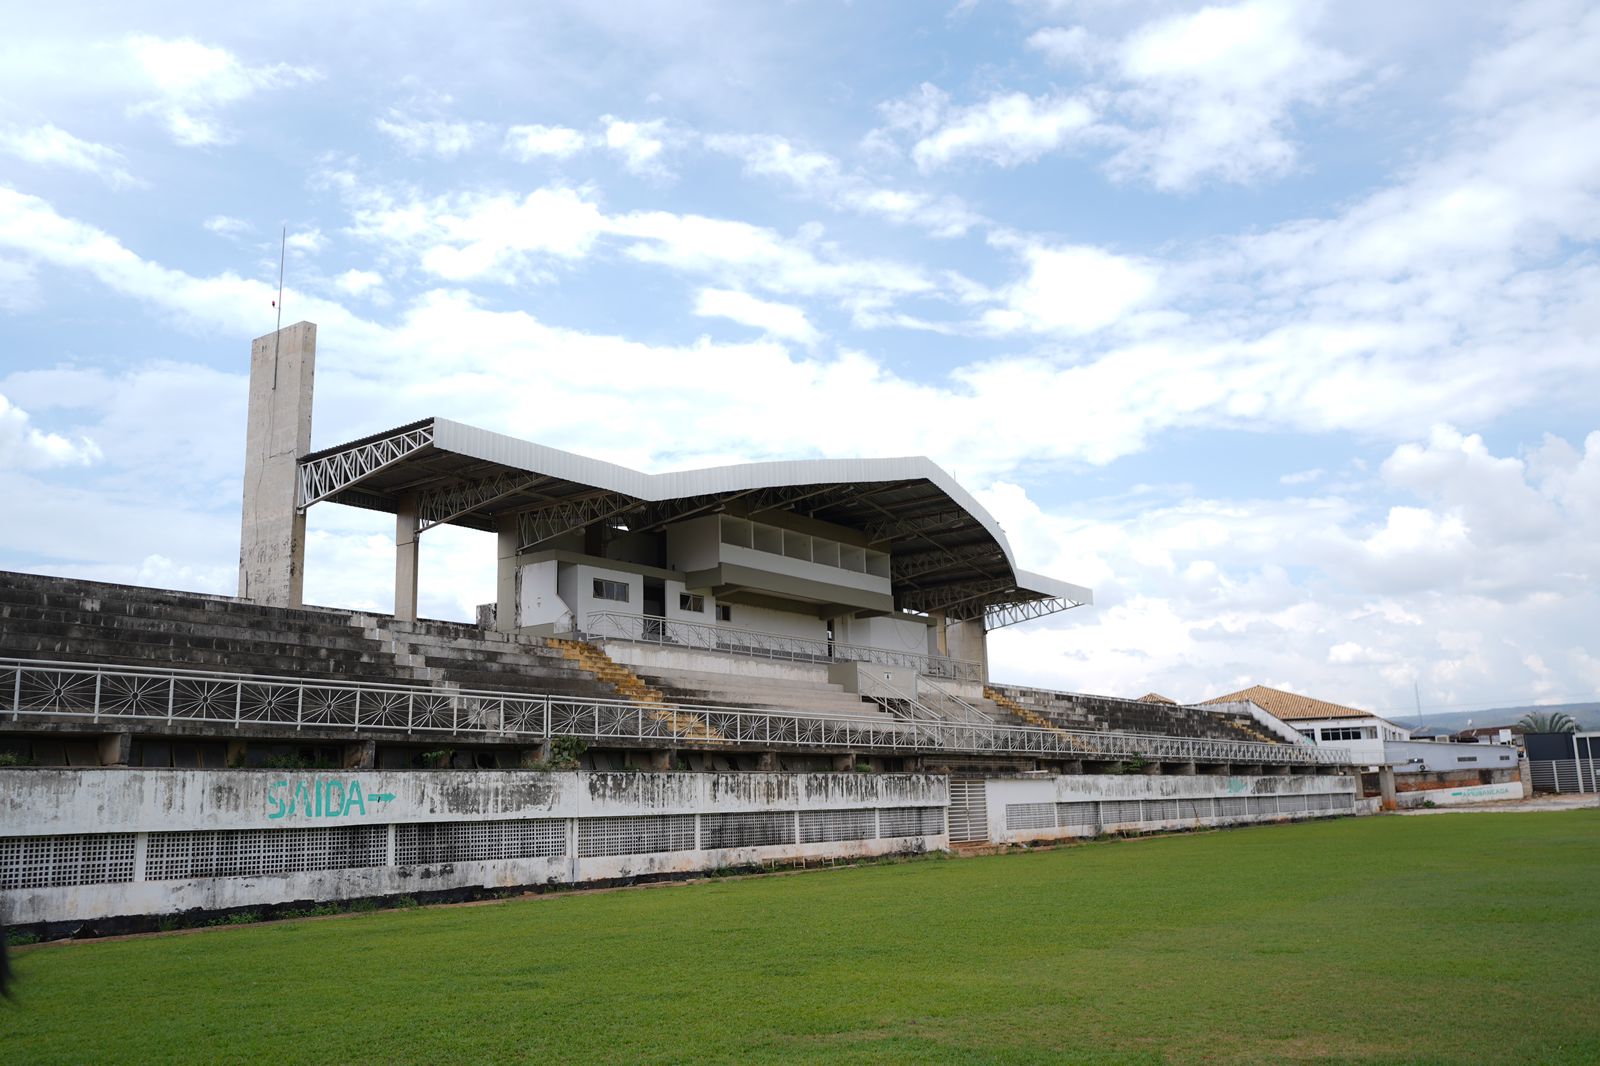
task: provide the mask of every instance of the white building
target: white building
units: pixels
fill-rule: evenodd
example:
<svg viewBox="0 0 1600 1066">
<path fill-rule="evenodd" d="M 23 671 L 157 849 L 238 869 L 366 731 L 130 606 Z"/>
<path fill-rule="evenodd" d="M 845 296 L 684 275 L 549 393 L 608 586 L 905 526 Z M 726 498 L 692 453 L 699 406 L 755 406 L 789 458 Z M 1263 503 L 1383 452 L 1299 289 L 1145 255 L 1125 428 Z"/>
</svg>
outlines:
<svg viewBox="0 0 1600 1066">
<path fill-rule="evenodd" d="M 1374 713 L 1260 685 L 1204 702 L 1214 704 L 1248 701 L 1285 722 L 1314 744 L 1348 748 L 1355 764 L 1370 769 L 1389 764 L 1396 773 L 1448 773 L 1466 770 L 1482 771 L 1516 769 L 1518 756 L 1516 747 L 1491 737 L 1463 743 L 1448 739 L 1413 740 L 1410 731 Z"/>
<path fill-rule="evenodd" d="M 1092 602 L 1091 590 L 1020 569 L 999 523 L 942 469 L 925 457 L 767 462 L 652 475 L 444 419 L 430 418 L 321 450 L 309 450 L 316 327 L 304 322 L 253 344 L 239 597 L 275 606 L 300 606 L 303 579 L 305 512 L 320 503 L 341 503 L 396 515 L 395 618 L 416 620 L 419 545 L 428 530 L 447 524 L 492 532 L 499 565 L 492 624 L 505 632 L 609 638 L 768 654 L 812 661 L 839 659 L 885 663 L 967 681 L 986 679 L 986 631 Z"/>
</svg>

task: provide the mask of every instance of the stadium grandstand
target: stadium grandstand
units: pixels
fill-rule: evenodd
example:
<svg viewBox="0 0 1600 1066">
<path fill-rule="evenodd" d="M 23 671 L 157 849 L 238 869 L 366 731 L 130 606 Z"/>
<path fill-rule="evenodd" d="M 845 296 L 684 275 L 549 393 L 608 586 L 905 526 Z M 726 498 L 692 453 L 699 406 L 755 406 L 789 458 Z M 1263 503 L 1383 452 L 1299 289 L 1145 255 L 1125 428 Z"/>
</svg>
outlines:
<svg viewBox="0 0 1600 1066">
<path fill-rule="evenodd" d="M 237 598 L 0 572 L 0 749 L 18 769 L 0 769 L 21 801 L 0 814 L 0 895 L 19 921 L 46 924 L 413 890 L 421 876 L 433 891 L 665 875 L 719 866 L 1347 812 L 1356 805 L 1346 752 L 1313 744 L 1251 705 L 1183 706 L 1156 695 L 1128 700 L 1007 685 L 989 678 L 987 633 L 1092 603 L 1090 590 L 1021 569 L 997 522 L 928 458 L 760 463 L 651 475 L 434 417 L 313 452 L 310 446 L 316 327 L 304 322 L 253 343 Z M 303 604 L 306 511 L 322 503 L 395 514 L 395 611 L 387 616 Z M 448 524 L 494 533 L 496 596 L 471 624 L 417 618 L 418 556 L 427 531 Z"/>
</svg>

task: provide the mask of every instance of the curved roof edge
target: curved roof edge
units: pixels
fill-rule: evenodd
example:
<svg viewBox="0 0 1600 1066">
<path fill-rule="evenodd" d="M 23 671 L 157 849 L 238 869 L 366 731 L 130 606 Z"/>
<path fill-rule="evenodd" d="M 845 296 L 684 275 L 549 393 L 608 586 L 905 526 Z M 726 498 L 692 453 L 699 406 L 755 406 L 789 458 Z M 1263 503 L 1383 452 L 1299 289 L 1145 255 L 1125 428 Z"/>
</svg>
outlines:
<svg viewBox="0 0 1600 1066">
<path fill-rule="evenodd" d="M 434 418 L 434 446 L 480 459 L 551 475 L 654 502 L 683 497 L 808 484 L 927 480 L 975 519 L 998 544 L 1020 587 L 1048 598 L 1060 598 L 1087 605 L 1093 602 L 1092 589 L 1021 569 L 1001 525 L 954 477 L 926 456 L 765 461 L 652 474 L 442 418 Z"/>
</svg>

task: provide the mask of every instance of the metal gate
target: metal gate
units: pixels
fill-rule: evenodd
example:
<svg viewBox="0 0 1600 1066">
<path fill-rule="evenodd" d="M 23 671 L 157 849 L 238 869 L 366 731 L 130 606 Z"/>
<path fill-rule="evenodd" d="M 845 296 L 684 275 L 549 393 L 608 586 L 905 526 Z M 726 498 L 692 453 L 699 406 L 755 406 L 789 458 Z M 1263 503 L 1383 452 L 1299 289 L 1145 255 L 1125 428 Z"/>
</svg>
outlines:
<svg viewBox="0 0 1600 1066">
<path fill-rule="evenodd" d="M 988 842 L 988 816 L 985 778 L 953 777 L 950 782 L 949 839 L 952 844 L 980 842 Z"/>
</svg>

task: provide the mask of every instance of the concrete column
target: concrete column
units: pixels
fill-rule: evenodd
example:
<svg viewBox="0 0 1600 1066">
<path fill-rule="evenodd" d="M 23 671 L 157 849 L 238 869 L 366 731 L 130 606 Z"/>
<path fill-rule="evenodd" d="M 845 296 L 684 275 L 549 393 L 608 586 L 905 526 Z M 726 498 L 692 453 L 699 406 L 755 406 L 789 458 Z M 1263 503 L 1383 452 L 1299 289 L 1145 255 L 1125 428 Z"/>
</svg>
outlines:
<svg viewBox="0 0 1600 1066">
<path fill-rule="evenodd" d="M 848 772 L 853 770 L 856 760 L 855 754 L 837 754 L 832 757 L 832 766 L 834 771 L 839 772 Z"/>
<path fill-rule="evenodd" d="M 297 460 L 309 451 L 316 339 L 316 324 L 302 322 L 252 341 L 238 588 L 239 598 L 272 606 L 297 607 L 303 604 L 305 517 L 298 509 Z"/>
<path fill-rule="evenodd" d="M 1162 774 L 1163 768 L 1163 764 L 1158 761 L 1152 760 L 1146 760 L 1140 768 L 1140 773 L 1147 776 L 1157 776 Z"/>
<path fill-rule="evenodd" d="M 131 733 L 114 733 L 100 736 L 98 746 L 99 761 L 101 766 L 128 766 L 131 752 Z"/>
<path fill-rule="evenodd" d="M 757 770 L 760 772 L 775 772 L 779 770 L 778 755 L 774 752 L 762 752 L 758 757 Z"/>
<path fill-rule="evenodd" d="M 1395 810 L 1397 803 L 1397 796 L 1394 772 L 1392 767 L 1385 765 L 1378 768 L 1381 807 L 1386 810 Z"/>
<path fill-rule="evenodd" d="M 497 548 L 496 609 L 495 628 L 502 632 L 515 632 L 518 616 L 516 559 L 520 546 L 520 533 L 517 518 L 513 513 L 496 517 Z"/>
<path fill-rule="evenodd" d="M 524 769 L 531 769 L 549 762 L 551 755 L 551 742 L 546 740 L 535 746 L 521 749 L 519 751 L 519 766 Z"/>
<path fill-rule="evenodd" d="M 942 657 L 950 657 L 947 628 L 948 624 L 946 613 L 943 609 L 930 611 L 929 614 L 934 623 L 936 635 L 936 642 L 937 654 Z"/>
<path fill-rule="evenodd" d="M 1169 764 L 1168 773 L 1180 776 L 1194 776 L 1197 772 L 1196 764 L 1192 761 Z"/>
<path fill-rule="evenodd" d="M 981 664 L 981 679 L 985 684 L 989 680 L 986 632 L 982 617 L 974 619 L 951 622 L 943 630 L 946 639 L 947 655 L 957 659 L 976 661 Z"/>
<path fill-rule="evenodd" d="M 653 750 L 648 753 L 648 767 L 650 772 L 663 773 L 672 771 L 674 767 L 674 754 L 671 750 Z"/>
<path fill-rule="evenodd" d="M 370 739 L 346 744 L 343 751 L 343 765 L 345 769 L 358 770 L 370 770 L 376 768 L 376 748 L 375 741 Z"/>
<path fill-rule="evenodd" d="M 1065 760 L 1062 765 L 1062 773 L 1066 775 L 1082 775 L 1084 772 L 1084 765 L 1082 760 Z"/>
<path fill-rule="evenodd" d="M 418 515 L 416 497 L 408 495 L 401 499 L 396 519 L 396 541 L 394 618 L 398 621 L 415 621 L 417 617 L 418 577 Z"/>
</svg>

